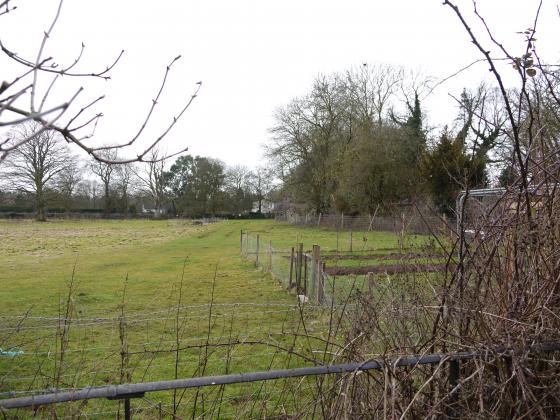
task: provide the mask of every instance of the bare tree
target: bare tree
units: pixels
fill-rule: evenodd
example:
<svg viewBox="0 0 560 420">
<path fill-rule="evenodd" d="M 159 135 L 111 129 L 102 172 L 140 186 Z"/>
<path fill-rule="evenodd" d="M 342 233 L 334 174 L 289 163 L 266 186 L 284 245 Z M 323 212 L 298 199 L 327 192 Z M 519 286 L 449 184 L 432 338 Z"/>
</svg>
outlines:
<svg viewBox="0 0 560 420">
<path fill-rule="evenodd" d="M 274 116 L 276 124 L 270 129 L 272 140 L 266 152 L 283 174 L 285 184 L 299 194 L 305 196 L 318 214 L 330 206 L 330 192 L 334 183 L 334 169 L 338 147 L 344 147 L 344 142 L 339 141 L 346 134 L 342 127 L 346 113 L 345 85 L 337 74 L 330 77 L 321 76 L 316 79 L 309 94 L 301 98 L 297 98 L 288 105 L 277 110 Z"/>
<path fill-rule="evenodd" d="M 226 173 L 226 188 L 233 191 L 242 190 L 247 184 L 247 180 L 250 175 L 250 171 L 248 167 L 244 165 L 237 165 L 227 168 Z"/>
<path fill-rule="evenodd" d="M 77 186 L 75 195 L 83 201 L 86 207 L 91 205 L 93 209 L 97 209 L 97 202 L 99 195 L 99 182 L 94 179 L 87 179 L 79 182 Z"/>
<path fill-rule="evenodd" d="M 381 126 L 385 117 L 385 113 L 392 106 L 391 102 L 403 82 L 404 72 L 403 68 L 389 65 L 364 63 L 363 65 L 349 70 L 345 74 L 348 104 L 352 111 L 351 113 L 356 116 L 363 122 L 375 122 Z"/>
<path fill-rule="evenodd" d="M 111 188 L 118 168 L 111 163 L 118 160 L 117 151 L 114 149 L 105 149 L 99 153 L 103 159 L 101 160 L 96 160 L 91 163 L 91 171 L 100 178 L 102 184 L 104 189 L 104 214 L 106 218 L 109 215 L 111 207 Z"/>
<path fill-rule="evenodd" d="M 77 157 L 73 155 L 69 155 L 68 164 L 59 174 L 57 178 L 56 187 L 63 200 L 63 204 L 67 212 L 69 211 L 72 205 L 72 200 L 76 189 L 78 185 L 82 180 L 82 176 L 83 170 Z"/>
<path fill-rule="evenodd" d="M 251 182 L 252 174 L 248 167 L 241 165 L 235 165 L 235 166 L 227 168 L 225 176 L 225 189 L 229 196 L 230 209 L 234 213 L 239 214 L 250 209 L 251 205 Z"/>
<path fill-rule="evenodd" d="M 251 173 L 249 183 L 250 183 L 253 195 L 258 204 L 258 208 L 257 212 L 260 214 L 262 213 L 263 201 L 267 198 L 269 193 L 271 190 L 273 185 L 272 181 L 273 177 L 271 170 L 265 167 L 261 166 Z"/>
<path fill-rule="evenodd" d="M 124 217 L 128 217 L 130 197 L 130 192 L 134 185 L 134 176 L 135 174 L 134 163 L 127 163 L 127 164 L 118 165 L 116 175 L 116 188 L 119 195 L 121 211 Z"/>
<path fill-rule="evenodd" d="M 43 35 L 38 51 L 27 53 L 36 58 L 30 59 L 16 52 L 0 40 L 0 51 L 20 69 L 16 74 L 10 75 L 2 74 L 9 79 L 0 82 L 0 127 L 10 127 L 29 120 L 33 120 L 41 125 L 43 130 L 57 131 L 68 143 L 73 143 L 95 159 L 107 163 L 122 163 L 138 161 L 146 161 L 150 151 L 160 143 L 177 123 L 195 99 L 202 83 L 198 82 L 193 94 L 185 100 L 184 104 L 177 113 L 155 138 L 148 141 L 148 146 L 134 157 L 115 160 L 109 160 L 110 154 L 102 153 L 106 150 L 121 150 L 122 157 L 134 144 L 138 143 L 160 99 L 166 85 L 169 72 L 180 56 L 175 57 L 165 69 L 161 85 L 150 105 L 138 131 L 122 143 L 109 146 L 92 146 L 86 141 L 91 138 L 102 113 L 91 114 L 93 107 L 105 97 L 100 96 L 84 101 L 85 105 L 78 105 L 78 100 L 84 88 L 79 88 L 63 102 L 51 105 L 49 100 L 58 85 L 69 78 L 93 78 L 110 79 L 110 73 L 119 61 L 125 51 L 120 52 L 114 61 L 102 70 L 79 69 L 85 48 L 84 43 L 74 61 L 66 65 L 58 63 L 55 57 L 45 56 L 45 48 L 58 21 L 64 0 L 60 0 L 55 16 Z M 8 155 L 32 140 L 32 137 L 18 138 L 16 142 L 10 135 L 4 136 L 0 135 L 0 164 Z M 16 8 L 14 0 L 0 0 L 0 19 L 10 18 L 11 12 Z M 159 158 L 164 159 L 187 150 L 184 149 Z M 40 95 L 40 91 L 46 92 Z"/>
<path fill-rule="evenodd" d="M 155 207 L 155 216 L 160 217 L 163 212 L 163 207 L 165 199 L 165 161 L 161 159 L 162 153 L 157 149 L 152 149 L 149 156 L 149 161 L 135 168 L 135 172 L 140 182 L 140 188 L 153 199 Z"/>
<path fill-rule="evenodd" d="M 13 143 L 23 139 L 28 139 L 10 154 L 4 169 L 4 175 L 9 184 L 11 189 L 29 193 L 34 196 L 36 217 L 37 221 L 46 221 L 46 189 L 50 186 L 54 186 L 58 176 L 72 165 L 72 158 L 68 148 L 62 139 L 59 133 L 53 130 L 44 130 L 40 124 L 32 121 L 28 121 L 15 127 L 11 133 Z"/>
</svg>

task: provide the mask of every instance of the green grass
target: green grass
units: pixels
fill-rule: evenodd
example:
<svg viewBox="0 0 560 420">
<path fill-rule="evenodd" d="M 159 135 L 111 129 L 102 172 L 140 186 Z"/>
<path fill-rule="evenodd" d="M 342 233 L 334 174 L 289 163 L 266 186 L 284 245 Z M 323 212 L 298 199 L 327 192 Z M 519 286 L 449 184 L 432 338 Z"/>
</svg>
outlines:
<svg viewBox="0 0 560 420">
<path fill-rule="evenodd" d="M 350 231 L 337 232 L 326 228 L 305 228 L 279 223 L 264 222 L 260 225 L 249 225 L 248 230 L 253 239 L 258 233 L 264 242 L 271 240 L 274 248 L 287 249 L 300 242 L 304 243 L 304 249 L 309 251 L 314 244 L 320 245 L 322 253 L 350 252 Z M 366 253 L 373 252 L 386 253 L 415 250 L 429 243 L 428 236 L 416 235 L 408 236 L 401 240 L 398 236 L 390 232 L 352 232 L 352 253 Z"/>
<path fill-rule="evenodd" d="M 279 288 L 271 287 L 270 282 L 260 282 L 262 275 L 249 269 L 248 264 L 240 260 L 238 250 L 239 230 L 245 226 L 242 222 L 204 226 L 193 226 L 188 223 L 160 221 L 108 221 L 104 222 L 60 222 L 15 224 L 4 222 L 0 225 L 0 233 L 3 239 L 0 253 L 5 256 L 3 263 L 6 269 L 0 274 L 5 302 L 1 310 L 4 315 L 30 307 L 37 314 L 57 314 L 59 296 L 65 295 L 75 266 L 74 286 L 82 295 L 77 297 L 76 306 L 85 314 L 96 312 L 113 313 L 118 310 L 125 279 L 128 275 L 127 294 L 127 310 L 167 307 L 170 290 L 180 277 L 183 264 L 186 259 L 186 278 L 189 288 L 185 301 L 191 303 L 208 303 L 210 287 L 217 268 L 215 301 L 220 302 L 249 302 L 258 297 L 260 301 L 287 302 L 291 299 Z"/>
<path fill-rule="evenodd" d="M 25 355 L 12 358 L 0 358 L 0 393 L 50 387 L 71 387 L 112 383 L 170 379 L 174 377 L 175 363 L 176 320 L 180 287 L 182 308 L 179 312 L 180 359 L 178 376 L 183 377 L 299 366 L 309 363 L 297 356 L 288 357 L 274 347 L 289 347 L 305 357 L 315 357 L 316 350 L 324 346 L 320 340 L 294 338 L 304 327 L 319 338 L 326 338 L 328 331 L 328 310 L 307 309 L 302 315 L 286 306 L 296 304 L 296 299 L 268 274 L 255 269 L 252 263 L 240 257 L 240 230 L 250 232 L 250 236 L 260 235 L 262 243 L 272 242 L 274 249 L 287 249 L 302 241 L 306 250 L 318 243 L 324 252 L 336 251 L 337 233 L 326 229 L 300 228 L 268 221 L 232 221 L 205 226 L 195 226 L 185 221 L 70 221 L 41 223 L 0 221 L 0 253 L 3 257 L 0 275 L 3 303 L 0 309 L 0 348 L 25 350 Z M 404 243 L 391 233 L 371 232 L 354 236 L 353 249 L 367 251 L 385 250 L 391 252 L 420 247 L 428 240 L 423 237 L 407 238 Z M 239 412 L 240 406 L 259 397 L 246 397 L 255 389 L 262 390 L 261 385 L 227 386 L 227 397 L 231 402 L 220 415 L 227 417 Z M 57 317 L 68 309 L 72 316 L 67 335 L 61 336 L 64 326 L 55 321 L 33 317 Z M 208 352 L 197 345 L 236 340 L 254 342 L 227 348 L 213 348 Z M 97 401 L 88 405 L 86 411 L 115 410 L 115 402 Z M 170 393 L 152 395 L 168 406 Z M 338 234 L 339 251 L 346 246 L 343 237 L 349 232 Z M 127 360 L 120 358 L 123 343 L 130 354 Z M 76 405 L 60 405 L 58 410 L 76 410 Z M 27 313 L 26 319 L 12 318 Z M 66 351 L 61 362 L 61 347 Z M 214 303 L 211 315 L 208 305 Z M 227 304 L 259 304 L 235 306 Z M 72 291 L 68 307 L 70 284 Z M 207 390 L 210 396 L 216 390 Z"/>
<path fill-rule="evenodd" d="M 435 272 L 417 273 L 395 274 L 391 275 L 383 274 L 378 274 L 374 275 L 375 286 L 372 295 L 374 301 L 382 301 L 389 290 L 393 293 L 399 293 L 406 294 L 405 289 L 408 284 L 424 284 L 428 283 L 438 286 L 442 283 L 442 274 Z M 352 274 L 332 277 L 329 278 L 325 285 L 326 294 L 330 298 L 334 298 L 334 302 L 352 302 L 356 295 L 370 292 L 367 280 L 367 275 Z M 428 295 L 431 287 L 426 287 Z M 416 295 L 420 292 L 415 291 Z M 433 303 L 438 304 L 435 300 Z M 430 300 L 428 297 L 426 301 Z"/>
</svg>

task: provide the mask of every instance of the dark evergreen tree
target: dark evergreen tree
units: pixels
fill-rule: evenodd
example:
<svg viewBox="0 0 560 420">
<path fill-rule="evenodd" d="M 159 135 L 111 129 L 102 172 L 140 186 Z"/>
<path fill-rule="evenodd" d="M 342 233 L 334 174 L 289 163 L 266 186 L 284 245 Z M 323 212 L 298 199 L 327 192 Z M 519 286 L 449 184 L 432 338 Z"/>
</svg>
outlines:
<svg viewBox="0 0 560 420">
<path fill-rule="evenodd" d="M 465 153 L 463 142 L 459 136 L 453 140 L 448 133 L 443 132 L 435 148 L 431 151 L 425 154 L 422 163 L 422 172 L 426 180 L 435 204 L 438 210 L 449 215 L 453 214 L 455 199 L 462 188 L 464 181 L 465 169 L 467 165 L 467 157 Z"/>
</svg>

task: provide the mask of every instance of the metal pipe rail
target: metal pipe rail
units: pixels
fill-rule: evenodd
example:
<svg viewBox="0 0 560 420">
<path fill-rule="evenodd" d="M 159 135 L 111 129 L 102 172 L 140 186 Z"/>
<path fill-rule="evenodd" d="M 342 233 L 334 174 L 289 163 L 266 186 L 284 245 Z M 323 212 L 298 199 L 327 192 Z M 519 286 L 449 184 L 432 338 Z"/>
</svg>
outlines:
<svg viewBox="0 0 560 420">
<path fill-rule="evenodd" d="M 147 392 L 214 386 L 308 376 L 347 373 L 372 370 L 381 370 L 390 361 L 376 360 L 370 360 L 359 363 L 350 363 L 326 366 L 319 366 L 234 374 L 162 381 L 128 384 L 84 388 L 65 392 L 58 392 L 28 397 L 13 398 L 0 400 L 0 407 L 6 409 L 30 407 L 37 407 L 41 405 L 81 400 L 104 398 L 113 399 L 127 399 L 142 397 Z M 455 364 L 464 359 L 487 358 L 496 353 L 501 357 L 505 357 L 512 353 L 508 348 L 491 352 L 464 352 L 448 354 L 435 354 L 420 356 L 408 356 L 395 359 L 390 365 L 396 367 L 412 366 L 445 362 L 455 362 Z M 560 351 L 560 342 L 535 345 L 530 348 L 530 352 L 547 352 Z"/>
<path fill-rule="evenodd" d="M 358 371 L 381 370 L 385 364 L 381 361 L 368 361 L 370 362 L 341 364 L 337 365 L 308 367 L 290 369 L 223 375 L 152 382 L 93 387 L 64 392 L 0 400 L 0 406 L 7 409 L 29 407 L 35 407 L 48 404 L 81 400 L 102 398 L 119 399 L 141 397 L 144 393 L 177 389 L 194 388 L 279 379 L 297 377 L 318 375 L 346 373 Z M 428 355 L 419 357 L 409 357 L 398 359 L 395 364 L 398 367 L 422 364 L 434 364 L 451 357 L 444 355 Z M 451 356 L 456 360 L 474 357 L 475 353 L 458 353 Z"/>
</svg>

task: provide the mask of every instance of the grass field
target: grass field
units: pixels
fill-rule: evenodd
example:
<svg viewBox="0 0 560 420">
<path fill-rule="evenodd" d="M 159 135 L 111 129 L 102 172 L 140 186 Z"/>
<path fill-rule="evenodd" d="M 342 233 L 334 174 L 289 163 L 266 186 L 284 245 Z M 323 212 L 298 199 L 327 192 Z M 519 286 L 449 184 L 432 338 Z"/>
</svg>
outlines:
<svg viewBox="0 0 560 420">
<path fill-rule="evenodd" d="M 300 366 L 311 362 L 324 347 L 323 340 L 334 335 L 328 328 L 328 308 L 308 307 L 299 311 L 296 299 L 271 278 L 240 257 L 239 242 L 242 229 L 272 241 L 275 247 L 289 247 L 301 241 L 307 250 L 314 244 L 320 244 L 326 253 L 337 249 L 337 233 L 322 229 L 303 229 L 270 221 L 231 221 L 202 226 L 186 221 L 62 221 L 44 223 L 0 221 L 0 253 L 3 267 L 0 274 L 3 302 L 0 311 L 0 347 L 6 350 L 22 350 L 24 355 L 0 358 L 0 392 L 3 397 L 30 395 L 34 390 L 153 380 L 268 369 L 272 367 Z M 220 416 L 232 417 L 249 409 L 260 415 L 279 410 L 274 394 L 279 388 L 277 384 L 229 386 L 220 399 L 231 402 L 220 411 Z M 401 239 L 390 233 L 372 232 L 353 236 L 353 250 L 391 252 L 422 246 L 427 239 L 420 237 Z M 77 404 L 58 406 L 65 416 L 116 411 L 115 402 L 97 401 L 84 407 Z M 195 391 L 187 393 L 181 403 L 187 408 L 195 398 L 200 415 L 208 408 L 217 391 L 208 389 L 200 398 L 208 402 L 201 406 Z M 170 409 L 170 393 L 152 395 L 155 401 Z M 157 404 L 144 401 L 146 419 L 151 417 Z M 343 249 L 346 232 L 338 235 L 338 248 Z M 213 347 L 204 344 L 239 343 L 235 346 Z M 255 406 L 255 400 L 272 401 L 268 404 Z M 303 331 L 317 339 L 299 338 Z"/>
</svg>

